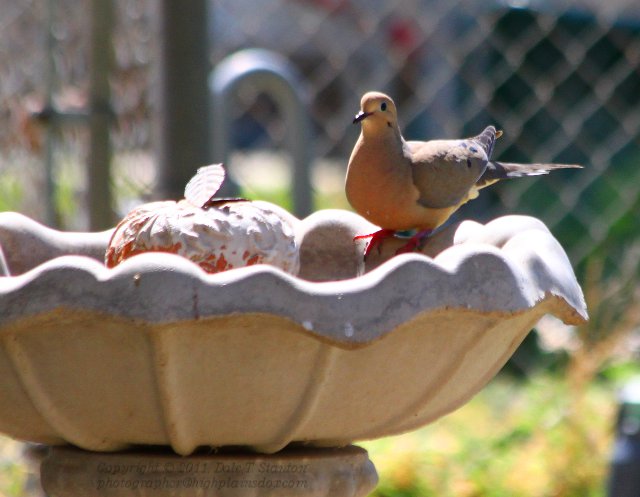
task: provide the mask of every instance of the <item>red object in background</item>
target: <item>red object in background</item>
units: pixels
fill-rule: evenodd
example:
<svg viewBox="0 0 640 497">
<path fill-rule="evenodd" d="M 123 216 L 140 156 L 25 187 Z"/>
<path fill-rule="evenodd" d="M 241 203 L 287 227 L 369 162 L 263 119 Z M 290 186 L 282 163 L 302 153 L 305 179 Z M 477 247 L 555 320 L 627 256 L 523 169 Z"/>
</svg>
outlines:
<svg viewBox="0 0 640 497">
<path fill-rule="evenodd" d="M 405 53 L 413 52 L 418 46 L 421 38 L 419 26 L 411 19 L 396 18 L 390 22 L 388 30 L 389 42 L 392 48 L 396 49 Z"/>
</svg>

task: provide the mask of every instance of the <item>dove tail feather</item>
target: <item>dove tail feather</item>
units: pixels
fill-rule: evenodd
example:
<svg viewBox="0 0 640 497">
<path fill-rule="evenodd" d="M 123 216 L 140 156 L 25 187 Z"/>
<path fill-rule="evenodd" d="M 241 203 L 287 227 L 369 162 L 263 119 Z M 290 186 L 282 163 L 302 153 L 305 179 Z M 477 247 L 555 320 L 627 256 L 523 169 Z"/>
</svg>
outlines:
<svg viewBox="0 0 640 497">
<path fill-rule="evenodd" d="M 541 163 L 536 163 L 526 164 L 492 161 L 488 162 L 486 170 L 477 182 L 475 186 L 479 189 L 490 185 L 502 179 L 529 176 L 535 176 L 549 174 L 552 170 L 572 168 L 583 168 L 579 165 L 567 164 Z"/>
</svg>

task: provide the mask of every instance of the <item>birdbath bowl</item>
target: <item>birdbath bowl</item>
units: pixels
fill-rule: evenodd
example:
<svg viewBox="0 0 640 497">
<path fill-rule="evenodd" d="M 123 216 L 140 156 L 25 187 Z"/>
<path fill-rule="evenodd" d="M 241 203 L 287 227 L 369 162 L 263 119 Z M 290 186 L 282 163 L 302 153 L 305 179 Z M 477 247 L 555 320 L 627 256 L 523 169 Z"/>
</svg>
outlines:
<svg viewBox="0 0 640 497">
<path fill-rule="evenodd" d="M 250 495 L 365 496 L 376 484 L 375 470 L 363 450 L 349 445 L 353 442 L 406 432 L 431 422 L 463 405 L 497 373 L 534 325 L 544 314 L 552 314 L 569 324 L 580 324 L 588 318 L 583 296 L 565 252 L 541 221 L 531 217 L 505 216 L 483 225 L 468 220 L 434 234 L 421 253 L 393 255 L 401 240 L 389 239 L 363 263 L 361 242 L 353 243 L 354 235 L 374 231 L 372 224 L 348 211 L 326 210 L 294 222 L 300 249 L 300 272 L 297 277 L 263 264 L 211 275 L 181 256 L 161 253 L 140 254 L 109 270 L 102 261 L 110 233 L 69 233 L 54 231 L 16 213 L 0 213 L 0 264 L 10 274 L 0 279 L 0 432 L 15 438 L 55 446 L 43 467 L 43 480 L 54 495 Z M 272 468 L 285 468 L 290 461 L 306 467 L 304 488 L 217 488 L 202 482 L 229 476 L 230 481 L 259 481 L 264 476 L 290 482 L 301 476 L 285 471 L 250 475 L 245 463 L 271 460 Z M 169 481 L 166 488 L 155 488 L 134 465 L 147 460 L 155 481 Z M 196 482 L 189 488 L 170 483 L 186 475 Z M 188 461 L 183 473 L 176 473 L 177 463 Z M 113 484 L 98 488 L 99 475 Z M 77 476 L 83 460 L 89 469 Z"/>
</svg>

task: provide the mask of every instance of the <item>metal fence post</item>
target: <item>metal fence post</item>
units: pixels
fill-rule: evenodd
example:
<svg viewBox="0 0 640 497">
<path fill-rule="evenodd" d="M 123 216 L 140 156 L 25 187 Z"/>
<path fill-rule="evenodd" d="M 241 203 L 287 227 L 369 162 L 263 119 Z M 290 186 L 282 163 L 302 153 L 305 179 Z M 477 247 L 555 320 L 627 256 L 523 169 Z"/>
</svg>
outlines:
<svg viewBox="0 0 640 497">
<path fill-rule="evenodd" d="M 111 39 L 114 17 L 114 6 L 112 0 L 91 0 L 91 19 L 92 23 L 91 36 L 89 118 L 90 148 L 88 163 L 88 187 L 89 225 L 91 230 L 102 230 L 111 226 L 114 219 L 112 203 L 110 172 L 112 151 L 111 151 L 110 128 L 112 122 L 111 95 L 109 80 L 110 70 L 112 66 L 113 53 Z"/>
<path fill-rule="evenodd" d="M 61 223 L 60 216 L 55 200 L 55 184 L 54 180 L 55 158 L 55 151 L 57 139 L 57 123 L 55 119 L 51 119 L 46 123 L 48 124 L 45 137 L 44 178 L 44 196 L 43 201 L 45 205 L 44 223 L 52 227 L 59 227 Z M 45 104 L 44 109 L 53 109 L 53 97 L 56 90 L 56 75 L 55 53 L 56 41 L 54 32 L 55 14 L 56 4 L 55 0 L 48 0 L 47 7 L 47 29 L 45 47 L 45 72 L 44 77 L 46 89 Z"/>
<path fill-rule="evenodd" d="M 193 0 L 186 4 L 172 0 L 159 0 L 158 23 L 160 46 L 158 84 L 158 117 L 156 133 L 156 150 L 159 166 L 157 193 L 161 198 L 172 199 L 182 198 L 185 185 L 198 167 L 205 165 L 210 159 L 209 145 L 210 141 L 207 79 L 209 70 L 208 17 L 208 2 L 204 0 Z"/>
</svg>

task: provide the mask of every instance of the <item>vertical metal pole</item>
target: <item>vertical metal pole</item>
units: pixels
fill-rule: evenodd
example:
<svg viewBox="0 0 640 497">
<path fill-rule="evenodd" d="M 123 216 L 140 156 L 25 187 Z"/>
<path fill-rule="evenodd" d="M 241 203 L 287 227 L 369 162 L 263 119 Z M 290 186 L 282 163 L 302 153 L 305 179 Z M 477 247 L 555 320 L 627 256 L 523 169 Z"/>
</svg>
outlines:
<svg viewBox="0 0 640 497">
<path fill-rule="evenodd" d="M 55 200 L 55 185 L 54 180 L 55 158 L 55 151 L 58 132 L 56 119 L 51 119 L 47 122 L 46 133 L 44 167 L 45 171 L 44 186 L 44 197 L 43 201 L 45 210 L 43 219 L 44 223 L 52 227 L 60 227 L 60 219 Z M 48 0 L 47 7 L 47 29 L 45 45 L 46 58 L 44 79 L 46 88 L 46 96 L 45 109 L 53 109 L 53 98 L 56 88 L 56 75 L 57 75 L 54 52 L 56 48 L 56 42 L 54 33 L 55 27 L 55 10 L 56 4 L 55 0 Z"/>
<path fill-rule="evenodd" d="M 111 96 L 109 81 L 110 70 L 112 66 L 113 54 L 111 37 L 114 18 L 114 6 L 112 0 L 91 0 L 91 16 L 92 24 L 91 35 L 89 120 L 90 142 L 90 149 L 88 173 L 88 192 L 89 222 L 91 230 L 101 230 L 110 227 L 114 220 L 112 202 L 110 174 L 111 164 L 111 152 L 110 129 L 112 118 L 112 113 L 110 104 Z"/>
<path fill-rule="evenodd" d="M 209 104 L 207 80 L 209 71 L 208 20 L 208 0 L 192 0 L 187 4 L 171 0 L 159 0 L 158 34 L 160 42 L 158 103 L 159 119 L 156 138 L 156 151 L 159 164 L 157 195 L 162 198 L 173 199 L 182 198 L 185 185 L 198 167 L 205 165 L 210 158 L 210 143 Z"/>
</svg>

